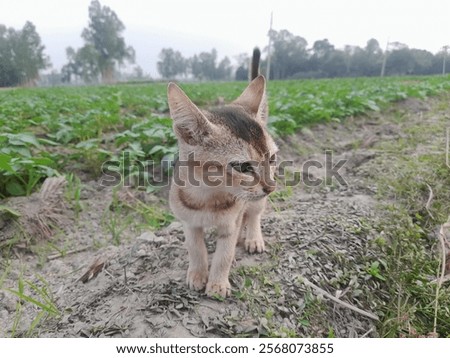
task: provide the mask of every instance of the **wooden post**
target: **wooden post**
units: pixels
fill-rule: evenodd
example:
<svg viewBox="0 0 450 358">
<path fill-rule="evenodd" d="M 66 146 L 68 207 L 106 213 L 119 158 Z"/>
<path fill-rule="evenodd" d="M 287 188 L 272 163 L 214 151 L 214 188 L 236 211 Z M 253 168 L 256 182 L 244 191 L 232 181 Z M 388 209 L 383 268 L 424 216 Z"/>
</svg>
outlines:
<svg viewBox="0 0 450 358">
<path fill-rule="evenodd" d="M 446 71 L 446 62 L 447 52 L 450 46 L 446 45 L 447 46 L 443 46 L 443 60 L 442 75 L 444 75 L 445 77 Z"/>
<path fill-rule="evenodd" d="M 271 48 L 272 36 L 271 36 L 273 20 L 273 12 L 271 12 L 270 25 L 269 34 L 268 32 L 269 40 L 268 47 L 267 64 L 266 75 L 266 79 L 269 80 L 270 76 L 271 55 Z"/>
<path fill-rule="evenodd" d="M 384 77 L 385 73 L 385 69 L 387 60 L 389 44 L 389 38 L 386 45 L 385 53 L 384 51 L 384 53 L 382 65 L 380 77 Z"/>
</svg>

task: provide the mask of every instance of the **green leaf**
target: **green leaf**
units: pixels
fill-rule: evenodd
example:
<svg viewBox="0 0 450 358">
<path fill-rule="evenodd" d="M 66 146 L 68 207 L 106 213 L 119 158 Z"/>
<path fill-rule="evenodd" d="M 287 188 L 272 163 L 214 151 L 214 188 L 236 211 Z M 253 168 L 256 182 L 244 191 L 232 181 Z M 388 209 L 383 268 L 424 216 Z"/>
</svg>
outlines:
<svg viewBox="0 0 450 358">
<path fill-rule="evenodd" d="M 10 164 L 11 160 L 11 156 L 10 156 L 6 154 L 0 153 L 0 170 L 3 170 L 10 173 L 15 173 L 14 169 L 13 168 Z"/>
<path fill-rule="evenodd" d="M 98 140 L 97 138 L 93 138 L 88 140 L 80 142 L 76 145 L 76 148 L 89 149 L 97 148 L 98 146 Z"/>
<path fill-rule="evenodd" d="M 10 134 L 8 135 L 9 141 L 10 144 L 15 145 L 21 145 L 28 144 L 36 146 L 40 146 L 38 141 L 34 135 L 29 133 L 20 133 L 18 134 Z"/>
<path fill-rule="evenodd" d="M 22 276 L 19 277 L 18 286 L 18 291 L 19 289 L 18 293 L 21 295 L 23 295 L 24 291 L 24 282 L 22 278 Z"/>
<path fill-rule="evenodd" d="M 52 146 L 56 146 L 60 145 L 60 144 L 54 141 L 44 138 L 39 138 L 39 142 L 42 144 L 50 145 Z"/>
<path fill-rule="evenodd" d="M 367 103 L 367 107 L 374 111 L 380 111 L 380 109 L 376 103 L 372 100 L 368 100 Z"/>
<path fill-rule="evenodd" d="M 33 157 L 32 160 L 33 164 L 40 166 L 50 166 L 54 164 L 54 162 L 52 159 L 44 157 Z"/>
<path fill-rule="evenodd" d="M 300 325 L 305 326 L 303 327 L 308 327 L 310 326 L 310 322 L 308 320 L 304 319 L 298 321 Z"/>
<path fill-rule="evenodd" d="M 247 287 L 251 287 L 252 283 L 252 280 L 248 277 L 246 277 L 244 283 L 244 287 L 249 288 Z"/>
<path fill-rule="evenodd" d="M 59 313 L 54 307 L 50 306 L 38 301 L 35 299 L 23 293 L 23 287 L 22 289 L 22 293 L 21 290 L 17 291 L 11 289 L 7 289 L 7 291 L 15 295 L 19 298 L 32 304 L 42 309 L 46 312 L 53 315 L 58 315 Z"/>
<path fill-rule="evenodd" d="M 152 155 L 158 152 L 162 152 L 164 155 L 166 152 L 167 148 L 161 145 L 156 145 L 147 153 L 150 155 Z"/>
<path fill-rule="evenodd" d="M 5 187 L 7 192 L 11 195 L 14 196 L 22 196 L 26 195 L 26 191 L 21 184 L 16 181 L 11 181 L 7 183 Z"/>
<path fill-rule="evenodd" d="M 12 147 L 8 148 L 11 150 L 8 152 L 18 154 L 23 157 L 31 157 L 31 153 L 29 149 L 25 146 L 14 146 L 16 147 Z"/>
</svg>

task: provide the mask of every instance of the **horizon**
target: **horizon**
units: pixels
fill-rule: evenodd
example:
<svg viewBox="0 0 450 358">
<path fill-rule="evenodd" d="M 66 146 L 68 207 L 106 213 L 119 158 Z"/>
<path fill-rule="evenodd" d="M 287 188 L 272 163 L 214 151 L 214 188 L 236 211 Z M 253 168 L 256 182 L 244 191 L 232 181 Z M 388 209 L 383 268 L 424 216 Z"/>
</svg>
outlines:
<svg viewBox="0 0 450 358">
<path fill-rule="evenodd" d="M 450 3 L 443 0 L 418 1 L 414 2 L 378 0 L 361 3 L 355 0 L 320 0 L 312 4 L 282 0 L 263 0 L 258 5 L 231 0 L 224 6 L 220 7 L 221 2 L 208 2 L 197 0 L 187 3 L 175 0 L 151 2 L 134 0 L 126 4 L 118 0 L 101 0 L 101 5 L 111 7 L 125 26 L 124 36 L 126 43 L 136 50 L 136 63 L 125 68 L 140 67 L 153 78 L 159 78 L 156 68 L 159 53 L 164 48 L 172 48 L 179 51 L 186 57 L 216 48 L 219 59 L 228 56 L 234 64 L 234 57 L 242 53 L 250 54 L 254 46 L 258 46 L 263 50 L 267 46 L 270 15 L 273 10 L 273 29 L 279 31 L 284 29 L 307 40 L 309 49 L 316 40 L 328 39 L 338 50 L 346 45 L 363 47 L 370 38 L 376 39 L 384 51 L 387 41 L 404 43 L 410 48 L 416 48 L 436 53 L 449 43 L 450 24 L 445 17 L 450 11 Z M 31 21 L 35 26 L 52 64 L 45 72 L 59 71 L 67 61 L 65 51 L 68 46 L 77 48 L 83 45 L 81 33 L 88 23 L 88 8 L 90 0 L 66 0 L 56 4 L 47 0 L 37 3 L 30 0 L 18 0 L 12 4 L 8 4 L 8 22 L 0 18 L 0 24 L 17 29 L 22 28 L 26 21 Z"/>
</svg>

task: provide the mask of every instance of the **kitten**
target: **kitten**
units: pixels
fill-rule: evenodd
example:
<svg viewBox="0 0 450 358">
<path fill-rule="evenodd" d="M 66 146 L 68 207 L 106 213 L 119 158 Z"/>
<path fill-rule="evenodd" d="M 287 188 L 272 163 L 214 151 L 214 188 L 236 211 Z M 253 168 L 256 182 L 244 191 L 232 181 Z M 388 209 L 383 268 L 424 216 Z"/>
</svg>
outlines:
<svg viewBox="0 0 450 358">
<path fill-rule="evenodd" d="M 277 148 L 266 128 L 268 109 L 266 98 L 266 82 L 264 77 L 260 75 L 254 79 L 239 97 L 230 104 L 208 110 L 200 110 L 176 84 L 168 83 L 168 100 L 174 131 L 178 139 L 179 149 L 179 160 L 176 165 L 169 197 L 170 206 L 174 214 L 183 224 L 189 260 L 189 267 L 187 273 L 187 283 L 190 289 L 199 290 L 206 288 L 206 294 L 210 296 L 219 295 L 225 297 L 232 293 L 228 277 L 235 253 L 236 244 L 243 239 L 246 250 L 250 253 L 262 253 L 265 248 L 260 223 L 261 216 L 265 208 L 267 196 L 275 189 L 274 174 Z M 208 272 L 208 257 L 204 237 L 205 229 L 213 226 L 217 228 L 217 243 L 210 270 Z"/>
</svg>

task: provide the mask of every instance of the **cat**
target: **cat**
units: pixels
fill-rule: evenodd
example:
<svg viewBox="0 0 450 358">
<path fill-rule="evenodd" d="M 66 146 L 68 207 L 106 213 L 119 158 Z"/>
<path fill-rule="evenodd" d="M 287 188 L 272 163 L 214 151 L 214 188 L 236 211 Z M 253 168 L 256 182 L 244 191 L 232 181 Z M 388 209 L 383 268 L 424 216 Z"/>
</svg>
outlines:
<svg viewBox="0 0 450 358">
<path fill-rule="evenodd" d="M 189 260 L 186 282 L 189 288 L 199 291 L 205 289 L 206 295 L 227 297 L 232 293 L 229 281 L 229 273 L 235 254 L 235 248 L 238 242 L 242 242 L 249 253 L 262 253 L 265 249 L 260 220 L 266 205 L 267 197 L 275 188 L 274 174 L 276 163 L 277 146 L 267 130 L 268 110 L 266 94 L 266 80 L 262 75 L 258 75 L 235 101 L 230 104 L 207 110 L 200 110 L 176 84 L 168 83 L 168 101 L 174 132 L 178 140 L 179 152 L 179 159 L 175 166 L 174 176 L 169 193 L 170 208 L 183 225 Z M 210 269 L 208 271 L 208 255 L 204 239 L 205 229 L 210 227 L 217 227 L 217 242 Z"/>
</svg>

